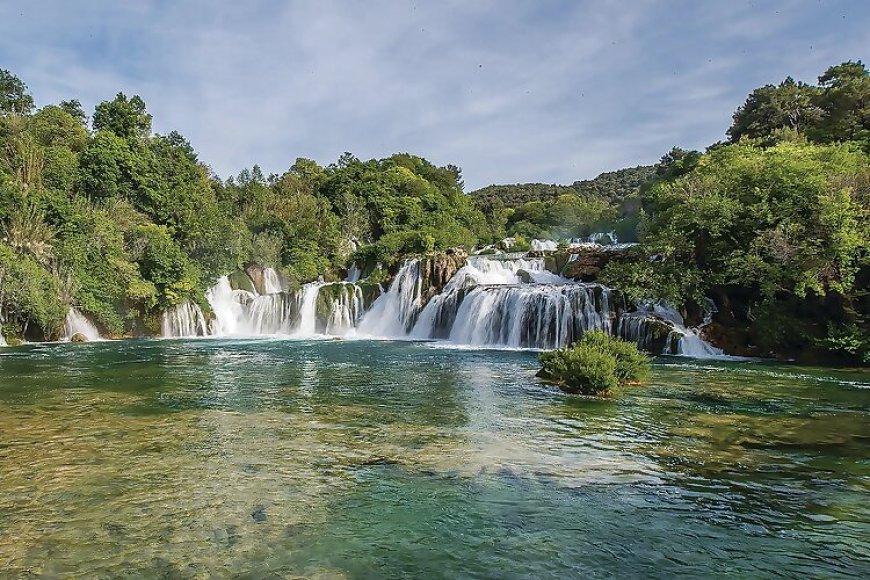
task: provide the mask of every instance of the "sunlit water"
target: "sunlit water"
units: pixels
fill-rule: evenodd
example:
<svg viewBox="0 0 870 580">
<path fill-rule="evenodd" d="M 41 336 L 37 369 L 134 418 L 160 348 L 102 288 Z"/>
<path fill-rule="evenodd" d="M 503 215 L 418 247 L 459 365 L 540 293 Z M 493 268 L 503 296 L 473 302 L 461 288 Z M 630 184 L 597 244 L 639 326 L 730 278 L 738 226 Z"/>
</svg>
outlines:
<svg viewBox="0 0 870 580">
<path fill-rule="evenodd" d="M 0 577 L 122 577 L 519 578 L 720 576 L 867 577 L 870 570 L 870 378 L 866 372 L 818 370 L 758 363 L 658 361 L 650 386 L 629 389 L 606 401 L 566 396 L 537 381 L 535 353 L 444 349 L 428 344 L 351 341 L 300 342 L 199 340 L 47 345 L 0 349 Z"/>
</svg>

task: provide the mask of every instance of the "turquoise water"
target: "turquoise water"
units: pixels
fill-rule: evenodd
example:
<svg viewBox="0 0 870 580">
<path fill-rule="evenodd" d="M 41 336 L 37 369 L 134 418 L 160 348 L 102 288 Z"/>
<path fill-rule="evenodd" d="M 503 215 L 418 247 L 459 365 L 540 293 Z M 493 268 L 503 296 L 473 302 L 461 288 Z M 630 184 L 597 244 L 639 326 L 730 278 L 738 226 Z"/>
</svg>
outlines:
<svg viewBox="0 0 870 580">
<path fill-rule="evenodd" d="M 672 576 L 737 577 L 868 577 L 870 570 L 870 377 L 866 371 L 838 371 L 767 364 L 664 359 L 656 363 L 650 385 L 626 390 L 610 400 L 568 397 L 537 381 L 535 353 L 452 349 L 426 343 L 198 340 L 42 345 L 0 349 L 0 570 L 8 576 L 97 577 L 535 578 Z"/>
</svg>

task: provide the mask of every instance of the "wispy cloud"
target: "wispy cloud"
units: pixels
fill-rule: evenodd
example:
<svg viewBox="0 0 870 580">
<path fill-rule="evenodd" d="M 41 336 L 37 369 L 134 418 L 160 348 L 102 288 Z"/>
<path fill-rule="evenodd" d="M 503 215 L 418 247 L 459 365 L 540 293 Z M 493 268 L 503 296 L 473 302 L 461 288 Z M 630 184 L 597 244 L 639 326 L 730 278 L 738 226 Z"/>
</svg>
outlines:
<svg viewBox="0 0 870 580">
<path fill-rule="evenodd" d="M 519 181 L 569 182 L 623 166 L 652 162 L 673 145 L 700 148 L 723 137 L 732 113 L 752 87 L 791 75 L 809 82 L 828 65 L 869 54 L 870 5 L 859 1 L 805 2 L 574 2 L 520 0 L 513 2 L 235 2 L 151 2 L 121 3 L 14 0 L 0 4 L 0 66 L 14 71 L 28 83 L 40 104 L 77 97 L 89 108 L 121 91 L 143 95 L 161 133 L 176 129 L 186 135 L 219 175 L 227 176 L 257 162 L 270 173 L 284 171 L 298 155 L 329 163 L 346 150 L 366 159 L 404 150 L 463 167 L 468 187 Z"/>
</svg>

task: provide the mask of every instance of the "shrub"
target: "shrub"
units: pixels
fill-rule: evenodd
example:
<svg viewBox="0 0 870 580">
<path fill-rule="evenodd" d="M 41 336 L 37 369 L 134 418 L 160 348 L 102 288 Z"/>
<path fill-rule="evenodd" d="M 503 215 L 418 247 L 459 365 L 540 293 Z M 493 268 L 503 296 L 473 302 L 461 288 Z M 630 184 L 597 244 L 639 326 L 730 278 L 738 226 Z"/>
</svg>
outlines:
<svg viewBox="0 0 870 580">
<path fill-rule="evenodd" d="M 605 394 L 620 385 L 643 382 L 649 375 L 649 359 L 638 350 L 635 344 L 610 336 L 602 331 L 587 332 L 579 342 L 568 348 L 545 352 L 540 355 L 541 369 L 538 376 L 556 384 L 563 390 L 569 393 L 592 395 Z"/>
<path fill-rule="evenodd" d="M 588 345 L 610 354 L 615 358 L 616 367 L 615 372 L 620 384 L 644 382 L 649 376 L 649 357 L 642 353 L 634 343 L 614 337 L 602 331 L 586 332 L 581 339 L 580 344 Z"/>
</svg>

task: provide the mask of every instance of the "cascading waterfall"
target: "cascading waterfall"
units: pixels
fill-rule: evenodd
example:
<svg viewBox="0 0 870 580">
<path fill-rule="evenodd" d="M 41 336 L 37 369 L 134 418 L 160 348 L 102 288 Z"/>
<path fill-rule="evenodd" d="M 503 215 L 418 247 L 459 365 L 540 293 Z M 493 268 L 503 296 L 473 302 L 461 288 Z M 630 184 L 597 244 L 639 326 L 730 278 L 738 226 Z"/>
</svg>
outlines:
<svg viewBox="0 0 870 580">
<path fill-rule="evenodd" d="M 336 295 L 332 297 L 329 310 L 331 314 L 326 322 L 325 334 L 336 336 L 353 334 L 360 322 L 365 311 L 363 293 L 361 288 L 355 284 L 346 284 L 334 285 L 337 289 Z"/>
<path fill-rule="evenodd" d="M 711 305 L 701 326 L 697 328 L 688 328 L 681 314 L 672 306 L 662 303 L 640 305 L 637 311 L 624 313 L 620 318 L 616 334 L 624 339 L 636 342 L 640 347 L 650 351 L 656 351 L 656 345 L 660 354 L 671 354 L 702 358 L 723 356 L 723 351 L 706 342 L 699 334 L 700 328 L 709 323 L 713 311 Z"/>
<path fill-rule="evenodd" d="M 445 338 L 461 344 L 540 348 L 554 348 L 569 345 L 587 330 L 600 329 L 610 331 L 612 316 L 610 290 L 598 284 L 579 284 L 547 271 L 541 258 L 507 260 L 476 256 L 468 259 L 468 264 L 459 270 L 438 295 L 432 298 L 421 313 L 411 333 L 414 338 Z"/>
<path fill-rule="evenodd" d="M 282 291 L 282 287 L 279 276 L 274 269 L 269 267 L 263 270 L 263 293 L 266 295 L 279 293 Z"/>
<path fill-rule="evenodd" d="M 87 341 L 98 341 L 102 339 L 97 328 L 94 323 L 75 307 L 71 307 L 66 317 L 64 322 L 61 340 L 65 341 L 69 341 L 77 334 L 83 337 Z"/>
<path fill-rule="evenodd" d="M 314 282 L 305 285 L 300 297 L 299 312 L 299 324 L 295 334 L 302 336 L 312 336 L 316 334 L 317 330 L 317 314 L 316 309 L 318 296 L 320 289 L 324 284 L 319 282 Z"/>
<path fill-rule="evenodd" d="M 346 282 L 354 284 L 360 281 L 362 276 L 362 272 L 355 262 L 347 269 L 347 275 L 344 282 Z"/>
<path fill-rule="evenodd" d="M 691 356 L 716 356 L 722 353 L 701 339 L 696 330 L 687 328 L 678 311 L 663 304 L 649 304 L 627 313 L 619 293 L 597 283 L 579 283 L 547 271 L 544 259 L 504 254 L 471 256 L 437 294 L 426 300 L 423 263 L 418 258 L 405 261 L 389 285 L 368 308 L 360 282 L 311 282 L 298 290 L 282 291 L 275 270 L 263 269 L 263 295 L 233 288 L 228 278 L 223 276 L 206 294 L 213 314 L 210 325 L 196 304 L 183 304 L 164 314 L 163 331 L 165 336 L 253 336 L 276 335 L 306 337 L 326 335 L 450 340 L 456 344 L 547 349 L 568 346 L 589 330 L 603 330 L 633 341 L 650 351 Z M 358 281 L 358 270 L 350 269 L 347 277 Z"/>
<path fill-rule="evenodd" d="M 596 284 L 530 284 L 515 286 L 477 286 L 468 291 L 457 310 L 449 337 L 450 341 L 462 344 L 541 348 L 556 348 L 569 345 L 584 332 L 591 330 L 610 330 L 611 323 L 610 290 Z"/>
<path fill-rule="evenodd" d="M 532 250 L 539 251 L 554 251 L 558 249 L 558 244 L 556 241 L 548 240 L 537 239 L 533 239 L 530 243 Z"/>
<path fill-rule="evenodd" d="M 161 332 L 163 337 L 184 337 L 205 336 L 208 334 L 208 330 L 205 318 L 199 306 L 190 302 L 186 302 L 178 305 L 168 311 L 164 312 L 161 323 Z"/>
<path fill-rule="evenodd" d="M 376 299 L 369 312 L 365 314 L 360 323 L 359 332 L 364 335 L 384 337 L 405 337 L 411 328 L 422 306 L 422 284 L 421 265 L 419 259 L 410 259 L 404 263 L 386 292 Z"/>
</svg>

